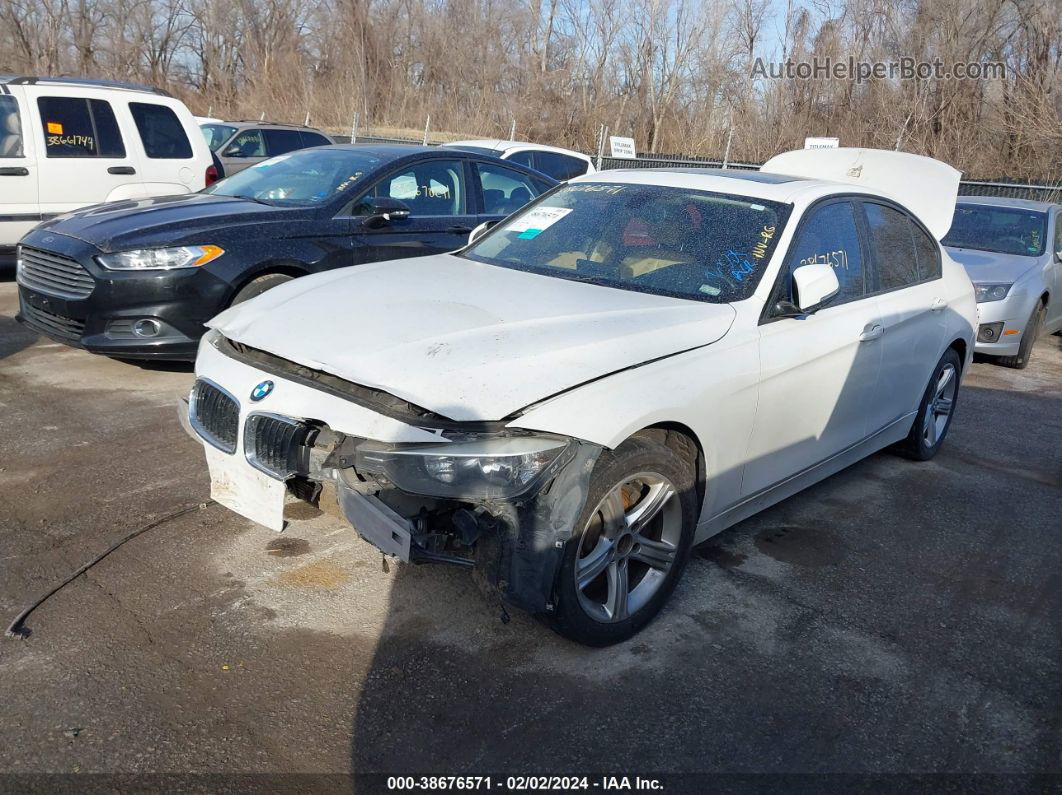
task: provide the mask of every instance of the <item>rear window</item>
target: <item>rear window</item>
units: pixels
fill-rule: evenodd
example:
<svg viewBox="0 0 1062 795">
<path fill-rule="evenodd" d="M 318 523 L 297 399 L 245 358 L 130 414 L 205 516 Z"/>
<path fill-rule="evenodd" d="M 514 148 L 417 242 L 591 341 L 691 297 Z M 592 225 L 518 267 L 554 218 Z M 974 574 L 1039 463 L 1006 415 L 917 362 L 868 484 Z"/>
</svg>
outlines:
<svg viewBox="0 0 1062 795">
<path fill-rule="evenodd" d="M 563 181 L 585 174 L 589 165 L 581 159 L 559 153 L 543 151 L 535 151 L 534 156 L 534 166 L 537 170 L 558 180 Z"/>
<path fill-rule="evenodd" d="M 177 116 L 171 108 L 162 105 L 147 103 L 130 103 L 129 107 L 141 138 L 147 157 L 151 159 L 191 159 L 193 155 L 192 147 Z"/>
<path fill-rule="evenodd" d="M 310 147 L 326 145 L 332 145 L 332 141 L 320 134 L 302 131 L 301 134 L 303 147 Z"/>
<path fill-rule="evenodd" d="M 582 182 L 561 188 L 499 224 L 463 254 L 470 259 L 539 274 L 636 291 L 718 303 L 747 299 L 758 284 L 788 217 L 791 206 L 759 199 L 673 187 Z"/>
<path fill-rule="evenodd" d="M 952 226 L 942 242 L 945 246 L 973 249 L 1014 255 L 1039 256 L 1044 253 L 1047 219 L 1046 213 L 1016 208 L 969 204 L 960 204 L 956 207 Z"/>
<path fill-rule="evenodd" d="M 46 155 L 50 158 L 79 158 L 88 157 L 125 158 L 125 147 L 113 111 L 109 103 L 103 100 L 65 97 L 39 97 L 38 108 L 42 121 Z"/>
</svg>

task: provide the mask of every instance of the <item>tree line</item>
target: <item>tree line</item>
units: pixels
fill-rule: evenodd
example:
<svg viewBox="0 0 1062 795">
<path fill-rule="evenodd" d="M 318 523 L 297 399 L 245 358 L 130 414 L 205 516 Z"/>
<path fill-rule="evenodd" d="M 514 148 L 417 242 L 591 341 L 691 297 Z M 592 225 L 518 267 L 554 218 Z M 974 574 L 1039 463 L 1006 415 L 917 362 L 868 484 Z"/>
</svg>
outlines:
<svg viewBox="0 0 1062 795">
<path fill-rule="evenodd" d="M 803 145 L 804 136 L 838 136 L 844 145 L 896 148 L 938 157 L 976 177 L 1062 178 L 1062 0 L 663 0 L 229 0 L 0 0 L 0 73 L 89 76 L 151 83 L 182 97 L 199 114 L 302 122 L 307 112 L 315 125 L 347 130 L 356 111 L 363 127 L 421 128 L 430 114 L 432 128 L 467 135 L 507 137 L 514 121 L 519 138 L 594 150 L 601 124 L 613 134 L 634 136 L 640 151 L 720 156 L 728 147 L 731 160 L 761 161 L 778 152 Z M 765 78 L 764 63 L 848 61 L 863 62 L 999 63 L 1005 75 L 959 81 L 936 75 L 862 80 L 825 77 Z"/>
</svg>

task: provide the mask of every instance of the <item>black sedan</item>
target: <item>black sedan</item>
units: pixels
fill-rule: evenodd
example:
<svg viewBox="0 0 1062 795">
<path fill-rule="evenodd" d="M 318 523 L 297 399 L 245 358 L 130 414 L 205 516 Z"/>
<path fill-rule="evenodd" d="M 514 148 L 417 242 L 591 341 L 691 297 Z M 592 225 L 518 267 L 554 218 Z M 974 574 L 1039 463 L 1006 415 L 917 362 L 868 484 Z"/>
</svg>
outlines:
<svg viewBox="0 0 1062 795">
<path fill-rule="evenodd" d="M 314 148 L 275 157 L 191 195 L 118 202 L 88 208 L 44 222 L 21 239 L 16 270 L 20 297 L 20 320 L 50 338 L 91 351 L 123 358 L 193 359 L 204 322 L 232 304 L 247 300 L 282 282 L 306 274 L 363 263 L 451 251 L 464 246 L 472 229 L 481 223 L 500 220 L 557 183 L 548 177 L 525 167 L 462 151 L 397 145 L 351 145 Z"/>
</svg>

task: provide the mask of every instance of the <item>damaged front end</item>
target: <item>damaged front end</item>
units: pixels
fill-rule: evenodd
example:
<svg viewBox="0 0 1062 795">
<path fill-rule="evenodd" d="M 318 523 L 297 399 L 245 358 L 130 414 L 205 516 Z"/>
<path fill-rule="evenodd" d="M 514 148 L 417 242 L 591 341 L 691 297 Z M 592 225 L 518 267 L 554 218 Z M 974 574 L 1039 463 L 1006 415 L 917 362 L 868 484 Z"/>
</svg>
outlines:
<svg viewBox="0 0 1062 795">
<path fill-rule="evenodd" d="M 401 418 L 411 426 L 427 430 L 437 442 L 389 443 L 335 430 L 322 420 L 288 416 L 278 404 L 267 412 L 240 405 L 234 394 L 201 377 L 190 395 L 187 429 L 207 444 L 208 459 L 223 457 L 232 465 L 257 469 L 256 477 L 326 511 L 336 505 L 356 531 L 385 554 L 413 563 L 442 562 L 472 568 L 477 581 L 498 593 L 506 603 L 533 612 L 550 611 L 555 579 L 568 541 L 585 504 L 592 469 L 602 447 L 573 438 L 507 428 L 498 424 L 436 422 L 420 413 Z M 215 487 L 215 498 L 253 519 L 243 503 L 221 499 Z"/>
</svg>

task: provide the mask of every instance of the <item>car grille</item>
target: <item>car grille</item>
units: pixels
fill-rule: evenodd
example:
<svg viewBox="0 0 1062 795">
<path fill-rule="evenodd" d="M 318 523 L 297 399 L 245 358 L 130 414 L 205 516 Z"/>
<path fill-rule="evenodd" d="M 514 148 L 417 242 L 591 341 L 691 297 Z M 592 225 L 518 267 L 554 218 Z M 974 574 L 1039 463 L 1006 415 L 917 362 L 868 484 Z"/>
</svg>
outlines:
<svg viewBox="0 0 1062 795">
<path fill-rule="evenodd" d="M 20 313 L 25 321 L 30 327 L 51 337 L 78 343 L 85 330 L 84 322 L 49 312 L 33 306 L 27 300 L 21 300 L 20 305 Z"/>
<path fill-rule="evenodd" d="M 262 413 L 249 415 L 244 430 L 244 445 L 246 458 L 251 465 L 277 479 L 285 480 L 295 475 L 304 475 L 308 473 L 309 451 L 316 433 L 315 429 L 305 423 L 286 417 Z"/>
<path fill-rule="evenodd" d="M 189 403 L 189 420 L 192 426 L 208 443 L 229 454 L 236 452 L 239 420 L 239 405 L 235 398 L 211 382 L 201 379 L 194 384 Z"/>
<path fill-rule="evenodd" d="M 21 266 L 18 272 L 18 281 L 24 285 L 60 297 L 71 299 L 81 299 L 90 295 L 95 285 L 95 281 L 87 270 L 74 259 L 49 252 L 23 246 L 20 251 Z"/>
</svg>

